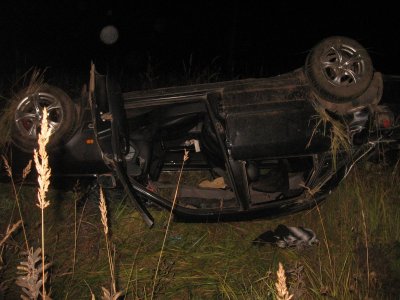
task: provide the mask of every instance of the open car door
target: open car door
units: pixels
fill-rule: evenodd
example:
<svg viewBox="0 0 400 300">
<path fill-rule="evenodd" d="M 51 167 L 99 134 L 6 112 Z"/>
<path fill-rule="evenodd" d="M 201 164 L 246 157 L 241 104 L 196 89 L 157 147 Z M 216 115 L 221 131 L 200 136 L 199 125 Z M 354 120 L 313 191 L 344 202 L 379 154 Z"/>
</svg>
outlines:
<svg viewBox="0 0 400 300">
<path fill-rule="evenodd" d="M 114 171 L 129 196 L 142 216 L 147 225 L 151 227 L 154 223 L 153 218 L 145 206 L 142 200 L 138 195 L 137 192 L 130 183 L 125 170 L 124 161 L 124 157 L 127 153 L 129 145 L 129 135 L 122 103 L 122 95 L 118 84 L 107 76 L 98 74 L 93 64 L 90 71 L 89 101 L 91 106 L 94 129 L 97 143 L 101 151 L 104 162 Z"/>
</svg>

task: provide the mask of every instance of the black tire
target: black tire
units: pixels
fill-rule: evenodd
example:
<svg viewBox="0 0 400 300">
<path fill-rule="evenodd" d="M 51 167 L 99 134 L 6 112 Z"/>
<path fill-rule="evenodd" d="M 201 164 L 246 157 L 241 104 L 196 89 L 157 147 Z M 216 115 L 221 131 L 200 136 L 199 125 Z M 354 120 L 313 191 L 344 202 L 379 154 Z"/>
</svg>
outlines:
<svg viewBox="0 0 400 300">
<path fill-rule="evenodd" d="M 323 40 L 313 48 L 306 59 L 305 70 L 306 75 L 311 83 L 311 87 L 317 95 L 328 102 L 337 103 L 345 103 L 353 100 L 365 92 L 371 83 L 373 76 L 373 67 L 371 59 L 366 49 L 357 42 L 347 37 L 335 36 Z"/>
<path fill-rule="evenodd" d="M 75 105 L 70 98 L 65 92 L 58 88 L 50 85 L 45 84 L 35 87 L 29 87 L 18 94 L 13 100 L 12 107 L 14 112 L 11 127 L 11 138 L 14 144 L 20 149 L 25 152 L 32 152 L 37 146 L 37 140 L 40 128 L 40 123 L 42 118 L 43 108 L 47 106 L 48 112 L 48 117 L 49 125 L 53 130 L 47 148 L 50 152 L 61 145 L 66 143 L 71 137 L 75 127 L 76 113 Z"/>
</svg>

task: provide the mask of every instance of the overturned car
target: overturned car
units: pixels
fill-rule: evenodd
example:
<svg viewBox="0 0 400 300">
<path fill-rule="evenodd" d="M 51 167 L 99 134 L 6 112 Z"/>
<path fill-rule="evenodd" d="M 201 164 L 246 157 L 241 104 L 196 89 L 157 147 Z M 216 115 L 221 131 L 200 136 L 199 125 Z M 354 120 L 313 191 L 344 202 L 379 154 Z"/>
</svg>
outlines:
<svg viewBox="0 0 400 300">
<path fill-rule="evenodd" d="M 317 44 L 309 54 L 304 66 L 289 73 L 269 78 L 251 79 L 128 92 L 122 92 L 112 77 L 100 74 L 92 67 L 88 92 L 78 99 L 71 100 L 64 91 L 49 85 L 42 85 L 39 89 L 23 91 L 15 102 L 11 130 L 12 141 L 5 151 L 16 170 L 22 169 L 36 144 L 43 108 L 47 106 L 49 125 L 53 132 L 48 148 L 54 177 L 84 177 L 96 179 L 102 187 L 123 188 L 132 200 L 148 225 L 154 224 L 147 204 L 173 210 L 176 218 L 189 221 L 218 221 L 271 217 L 311 208 L 325 198 L 350 171 L 354 164 L 373 153 L 378 147 L 394 152 L 399 148 L 400 77 L 384 75 L 374 70 L 370 57 L 367 52 L 357 41 L 344 37 L 330 37 Z M 172 201 L 176 182 L 174 174 L 182 170 L 184 179 L 180 185 L 176 200 Z M 194 178 L 186 175 L 191 172 L 198 174 Z"/>
</svg>

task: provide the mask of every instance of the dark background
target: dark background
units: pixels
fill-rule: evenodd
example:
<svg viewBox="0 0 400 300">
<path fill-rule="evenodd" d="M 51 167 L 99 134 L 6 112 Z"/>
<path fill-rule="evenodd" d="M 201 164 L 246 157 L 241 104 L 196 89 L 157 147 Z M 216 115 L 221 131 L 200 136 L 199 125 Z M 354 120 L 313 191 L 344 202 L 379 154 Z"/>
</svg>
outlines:
<svg viewBox="0 0 400 300">
<path fill-rule="evenodd" d="M 101 2 L 84 0 L 78 1 L 25 1 L 17 0 L 0 3 L 0 35 L 2 39 L 0 51 L 0 75 L 3 83 L 11 82 L 32 67 L 48 68 L 48 76 L 68 78 L 73 81 L 86 81 L 91 60 L 95 62 L 99 69 L 106 71 L 110 68 L 120 70 L 119 75 L 127 80 L 133 88 L 141 88 L 140 81 L 149 77 L 159 86 L 174 83 L 166 78 L 179 77 L 183 74 L 194 76 L 204 69 L 215 70 L 219 75 L 218 80 L 242 77 L 272 76 L 292 70 L 303 65 L 308 51 L 321 39 L 334 35 L 345 35 L 357 40 L 368 49 L 376 69 L 385 73 L 399 73 L 399 57 L 400 49 L 399 36 L 400 22 L 397 9 L 392 6 L 378 3 L 370 4 L 366 2 L 322 1 L 318 4 L 310 4 L 306 1 L 240 1 L 236 0 L 228 1 L 118 1 Z M 111 23 L 118 28 L 120 37 L 116 44 L 109 46 L 100 42 L 99 33 L 102 27 Z"/>
</svg>

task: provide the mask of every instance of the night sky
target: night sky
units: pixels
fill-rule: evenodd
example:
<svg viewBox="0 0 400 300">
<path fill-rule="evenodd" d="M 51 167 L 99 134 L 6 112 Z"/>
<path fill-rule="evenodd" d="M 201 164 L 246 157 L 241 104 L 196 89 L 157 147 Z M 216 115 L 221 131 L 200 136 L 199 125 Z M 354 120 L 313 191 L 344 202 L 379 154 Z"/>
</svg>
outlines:
<svg viewBox="0 0 400 300">
<path fill-rule="evenodd" d="M 86 76 L 91 60 L 105 70 L 110 67 L 121 70 L 120 74 L 140 80 L 140 75 L 149 71 L 149 65 L 155 77 L 185 73 L 184 65 L 198 71 L 208 67 L 220 71 L 221 78 L 277 75 L 294 69 L 303 65 L 308 52 L 319 40 L 332 35 L 344 35 L 356 39 L 369 50 L 376 69 L 386 73 L 400 73 L 400 44 L 398 34 L 400 30 L 400 19 L 396 9 L 388 5 L 368 5 L 364 2 L 344 1 L 322 2 L 319 6 L 311 5 L 306 1 L 265 1 L 207 1 L 113 1 L 105 2 L 89 1 L 9 1 L 0 3 L 0 32 L 2 39 L 0 54 L 0 77 L 9 80 L 33 66 L 49 68 L 50 72 L 76 77 Z M 119 29 L 119 39 L 114 45 L 104 45 L 99 38 L 100 29 L 107 24 L 114 24 Z"/>
</svg>

